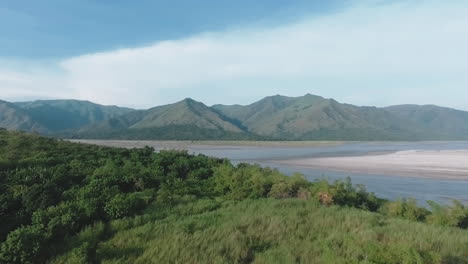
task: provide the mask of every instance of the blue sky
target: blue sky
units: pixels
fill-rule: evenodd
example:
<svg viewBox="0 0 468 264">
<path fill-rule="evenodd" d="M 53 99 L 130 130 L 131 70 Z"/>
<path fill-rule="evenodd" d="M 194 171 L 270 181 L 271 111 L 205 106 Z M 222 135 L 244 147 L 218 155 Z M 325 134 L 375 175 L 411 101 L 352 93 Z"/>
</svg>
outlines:
<svg viewBox="0 0 468 264">
<path fill-rule="evenodd" d="M 205 0 L 201 1 L 191 0 L 139 0 L 135 1 L 121 0 L 43 0 L 39 1 L 23 0 L 3 0 L 0 4 L 0 31 L 2 35 L 0 46 L 1 56 L 33 59 L 72 56 L 125 47 L 131 47 L 150 44 L 160 40 L 178 39 L 202 32 L 224 30 L 234 27 L 257 25 L 261 24 L 271 26 L 293 21 L 303 16 L 322 15 L 344 7 L 345 1 L 273 0 Z"/>
<path fill-rule="evenodd" d="M 188 97 L 207 103 L 247 104 L 266 96 L 277 94 L 296 96 L 311 93 L 353 104 L 384 106 L 403 103 L 436 104 L 468 110 L 468 40 L 468 3 L 464 1 L 410 0 L 406 1 L 358 0 L 327 1 L 245 0 L 232 1 L 228 0 L 129 1 L 119 0 L 44 0 L 40 1 L 2 0 L 0 6 L 0 99 L 12 101 L 38 99 L 75 98 L 102 103 L 144 108 L 173 102 Z"/>
</svg>

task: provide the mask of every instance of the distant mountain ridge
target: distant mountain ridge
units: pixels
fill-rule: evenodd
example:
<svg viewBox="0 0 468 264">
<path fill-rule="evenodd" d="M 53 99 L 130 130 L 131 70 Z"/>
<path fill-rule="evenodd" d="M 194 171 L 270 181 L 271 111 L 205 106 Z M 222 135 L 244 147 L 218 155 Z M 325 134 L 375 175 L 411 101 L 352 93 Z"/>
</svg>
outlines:
<svg viewBox="0 0 468 264">
<path fill-rule="evenodd" d="M 106 106 L 93 103 L 88 101 L 70 100 L 37 100 L 37 101 L 9 103 L 2 101 L 3 108 L 0 111 L 0 126 L 9 129 L 39 132 L 43 134 L 52 134 L 60 131 L 77 129 L 92 123 L 98 122 L 130 112 L 134 111 L 134 109 L 114 106 Z M 11 119 L 16 119 L 16 122 L 12 122 Z"/>
<path fill-rule="evenodd" d="M 214 105 L 210 107 L 202 103 L 189 98 L 175 103 L 156 107 L 145 110 L 137 110 L 112 106 L 104 106 L 85 101 L 70 100 L 38 101 L 19 103 L 11 103 L 0 101 L 0 126 L 10 129 L 31 131 L 63 137 L 83 138 L 120 139 L 222 140 L 437 140 L 468 140 L 468 112 L 436 106 L 402 105 L 380 108 L 339 103 L 335 100 L 309 94 L 300 97 L 270 96 L 249 105 Z"/>
<path fill-rule="evenodd" d="M 287 138 L 301 140 L 327 139 L 340 140 L 358 140 L 365 135 L 370 139 L 401 139 L 410 137 L 412 132 L 406 130 L 407 123 L 383 109 L 372 107 L 359 107 L 347 104 L 341 104 L 332 99 L 327 99 L 314 95 L 308 94 L 301 97 L 287 97 L 278 95 L 265 98 L 248 106 L 231 106 L 215 105 L 214 108 L 231 118 L 239 120 L 252 132 L 257 134 L 280 138 Z"/>
<path fill-rule="evenodd" d="M 0 101 L 0 127 L 15 130 L 21 130 L 26 131 L 43 133 L 47 131 L 45 127 L 37 122 L 30 116 L 28 112 L 20 107 L 16 106 L 15 104 L 4 101 Z"/>
<path fill-rule="evenodd" d="M 71 137 L 100 138 L 154 139 L 180 140 L 206 140 L 213 139 L 236 140 L 262 139 L 262 137 L 251 133 L 231 119 L 221 114 L 214 109 L 192 99 L 188 98 L 173 104 L 165 105 L 141 111 L 135 111 L 88 126 L 71 135 Z"/>
</svg>

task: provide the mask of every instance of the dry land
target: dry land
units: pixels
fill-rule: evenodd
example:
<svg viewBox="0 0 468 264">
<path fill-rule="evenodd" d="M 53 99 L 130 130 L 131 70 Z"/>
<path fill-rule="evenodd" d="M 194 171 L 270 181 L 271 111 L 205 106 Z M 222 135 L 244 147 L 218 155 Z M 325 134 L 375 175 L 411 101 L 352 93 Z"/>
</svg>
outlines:
<svg viewBox="0 0 468 264">
<path fill-rule="evenodd" d="M 393 153 L 380 154 L 360 156 L 334 157 L 303 158 L 297 159 L 275 161 L 278 163 L 295 166 L 333 170 L 348 172 L 410 176 L 446 179 L 468 180 L 468 150 L 462 150 L 448 151 L 401 151 Z"/>
</svg>

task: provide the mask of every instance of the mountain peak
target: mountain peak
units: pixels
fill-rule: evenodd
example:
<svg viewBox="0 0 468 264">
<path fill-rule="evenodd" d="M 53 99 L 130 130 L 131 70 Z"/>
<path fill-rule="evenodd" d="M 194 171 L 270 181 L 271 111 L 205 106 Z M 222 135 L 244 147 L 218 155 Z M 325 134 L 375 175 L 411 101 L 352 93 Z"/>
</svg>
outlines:
<svg viewBox="0 0 468 264">
<path fill-rule="evenodd" d="M 307 93 L 303 96 L 301 97 L 307 98 L 322 99 L 327 99 L 321 96 L 316 95 L 309 93 Z"/>
<path fill-rule="evenodd" d="M 173 104 L 170 104 L 167 106 L 172 105 L 177 106 L 177 105 L 181 106 L 185 106 L 189 107 L 193 106 L 204 107 L 208 107 L 203 103 L 195 100 L 191 98 L 186 98 L 182 100 Z"/>
<path fill-rule="evenodd" d="M 202 103 L 191 98 L 188 97 L 176 103 L 181 103 L 190 104 L 199 103 L 197 104 Z"/>
</svg>

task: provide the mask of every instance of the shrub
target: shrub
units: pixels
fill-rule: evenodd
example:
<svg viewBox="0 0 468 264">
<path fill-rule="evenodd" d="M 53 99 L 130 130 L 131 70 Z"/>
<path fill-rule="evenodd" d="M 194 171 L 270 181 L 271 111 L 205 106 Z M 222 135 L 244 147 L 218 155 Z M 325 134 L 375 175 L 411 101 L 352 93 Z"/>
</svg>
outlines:
<svg viewBox="0 0 468 264">
<path fill-rule="evenodd" d="M 46 239 L 45 234 L 38 226 L 24 226 L 17 229 L 9 234 L 5 242 L 1 245 L 0 254 L 0 262 L 13 264 L 20 263 L 24 264 L 41 262 L 44 257 L 41 253 L 44 248 Z"/>
<path fill-rule="evenodd" d="M 338 180 L 331 184 L 325 179 L 314 183 L 312 190 L 315 197 L 323 204 L 329 205 L 334 204 L 342 206 L 346 206 L 359 208 L 372 211 L 377 211 L 384 202 L 385 200 L 377 198 L 373 193 L 368 193 L 363 185 L 353 186 L 349 177 L 344 181 Z"/>
<path fill-rule="evenodd" d="M 415 199 L 400 199 L 390 202 L 386 202 L 380 209 L 379 211 L 384 214 L 390 216 L 395 217 L 399 217 L 414 221 L 424 221 L 430 212 L 427 210 L 418 206 Z"/>
<path fill-rule="evenodd" d="M 279 182 L 277 183 L 276 183 L 272 186 L 270 191 L 268 195 L 269 196 L 277 199 L 288 198 L 292 197 L 293 189 L 292 191 L 291 185 L 286 182 Z"/>
<path fill-rule="evenodd" d="M 144 202 L 135 194 L 118 194 L 112 198 L 105 206 L 105 211 L 108 217 L 112 219 L 115 219 L 131 215 L 135 213 L 140 210 L 144 206 Z"/>
<path fill-rule="evenodd" d="M 468 227 L 468 209 L 465 208 L 464 205 L 457 201 L 453 201 L 453 206 L 442 206 L 430 200 L 428 203 L 430 205 L 432 212 L 427 218 L 427 222 L 433 224 L 439 225 L 466 228 Z"/>
<path fill-rule="evenodd" d="M 95 263 L 95 250 L 96 250 L 90 243 L 86 242 L 81 245 L 81 246 L 76 248 L 72 250 L 70 258 L 67 261 L 67 263 L 77 264 L 90 263 Z"/>
<path fill-rule="evenodd" d="M 52 206 L 44 210 L 38 210 L 34 213 L 32 217 L 32 224 L 41 228 L 46 232 L 47 236 L 52 238 L 56 237 L 59 238 L 68 234 L 76 232 L 83 226 L 89 223 L 89 220 L 86 216 L 83 209 L 79 208 L 74 202 L 66 202 L 60 204 L 56 206 Z"/>
</svg>

